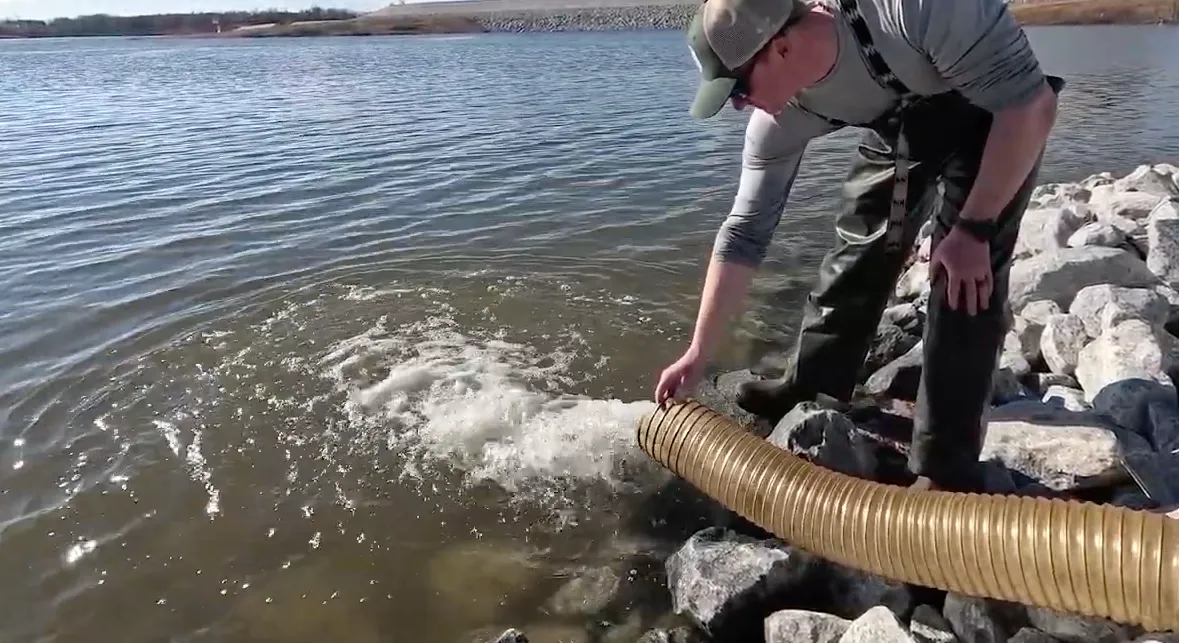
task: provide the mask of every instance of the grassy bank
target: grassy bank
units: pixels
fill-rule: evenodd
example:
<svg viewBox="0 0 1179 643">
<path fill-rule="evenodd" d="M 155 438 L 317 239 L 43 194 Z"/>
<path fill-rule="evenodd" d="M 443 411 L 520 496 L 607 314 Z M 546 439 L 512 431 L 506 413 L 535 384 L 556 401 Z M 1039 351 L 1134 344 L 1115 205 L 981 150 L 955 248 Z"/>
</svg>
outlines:
<svg viewBox="0 0 1179 643">
<path fill-rule="evenodd" d="M 416 34 L 495 32 L 679 29 L 685 26 L 696 6 L 694 2 L 679 0 L 601 0 L 588 7 L 586 0 L 566 0 L 539 4 L 524 0 L 475 0 L 466 2 L 433 3 L 421 5 L 394 5 L 375 13 L 348 20 L 302 23 L 239 30 L 225 35 L 251 37 L 341 35 Z M 1179 24 L 1179 0 L 1034 0 L 1012 6 L 1013 14 L 1024 25 Z"/>
</svg>

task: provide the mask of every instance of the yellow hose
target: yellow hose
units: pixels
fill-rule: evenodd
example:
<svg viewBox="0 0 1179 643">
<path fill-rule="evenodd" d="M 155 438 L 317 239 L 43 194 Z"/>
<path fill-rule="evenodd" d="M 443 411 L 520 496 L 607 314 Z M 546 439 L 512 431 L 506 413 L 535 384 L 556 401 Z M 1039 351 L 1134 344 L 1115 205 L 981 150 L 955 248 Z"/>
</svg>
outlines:
<svg viewBox="0 0 1179 643">
<path fill-rule="evenodd" d="M 695 401 L 670 403 L 642 418 L 638 428 L 638 443 L 651 457 L 728 508 L 793 545 L 835 562 L 894 580 L 980 597 L 999 599 L 1138 625 L 1150 631 L 1179 630 L 1179 523 L 1163 515 L 1112 506 L 1053 499 L 912 490 L 855 478 L 812 464 L 748 432 L 729 419 Z"/>
</svg>

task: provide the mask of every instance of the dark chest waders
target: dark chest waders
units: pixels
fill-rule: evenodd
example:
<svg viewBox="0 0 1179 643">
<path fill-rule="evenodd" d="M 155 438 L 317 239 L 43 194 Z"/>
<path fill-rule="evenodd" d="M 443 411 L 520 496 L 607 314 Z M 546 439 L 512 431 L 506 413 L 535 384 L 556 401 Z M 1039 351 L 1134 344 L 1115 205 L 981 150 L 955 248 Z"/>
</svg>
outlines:
<svg viewBox="0 0 1179 643">
<path fill-rule="evenodd" d="M 895 176 L 892 199 L 885 233 L 888 253 L 903 253 L 904 220 L 907 214 L 910 161 L 908 143 L 903 130 L 903 115 L 905 110 L 914 100 L 914 94 L 895 74 L 884 60 L 876 47 L 856 0 L 840 0 L 840 9 L 849 22 L 860 53 L 868 65 L 871 76 L 882 88 L 899 94 L 898 102 L 878 121 L 866 125 L 870 128 L 877 130 L 886 138 L 895 138 Z M 824 116 L 816 115 L 838 127 L 848 126 L 848 123 Z"/>
</svg>

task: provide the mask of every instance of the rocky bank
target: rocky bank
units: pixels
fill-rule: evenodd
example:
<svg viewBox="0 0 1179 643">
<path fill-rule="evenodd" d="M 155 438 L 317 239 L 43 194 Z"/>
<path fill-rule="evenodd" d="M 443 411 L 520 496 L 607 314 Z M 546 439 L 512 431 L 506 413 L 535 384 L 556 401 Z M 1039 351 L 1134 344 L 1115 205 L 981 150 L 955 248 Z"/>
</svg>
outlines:
<svg viewBox="0 0 1179 643">
<path fill-rule="evenodd" d="M 1179 393 L 1179 167 L 1164 163 L 1141 166 L 1122 178 L 1104 172 L 1073 183 L 1040 185 L 1024 218 L 1010 278 L 1009 330 L 995 377 L 992 405 L 983 453 L 989 492 L 1075 498 L 1179 515 Z M 692 625 L 647 631 L 638 640 L 644 643 L 699 641 L 766 641 L 770 643 L 1114 643 L 1179 642 L 1176 633 L 1152 633 L 1114 622 L 902 585 L 822 560 L 722 511 L 724 520 L 693 535 L 664 564 L 673 611 Z M 877 339 L 862 370 L 858 400 L 839 409 L 803 403 L 774 427 L 747 415 L 732 403 L 734 388 L 759 369 L 717 374 L 702 385 L 696 396 L 776 444 L 818 464 L 864 478 L 900 485 L 911 480 L 904 463 L 921 363 L 922 335 L 929 292 L 930 227 L 928 223 L 878 328 Z M 527 641 L 529 633 L 511 630 L 500 641 Z"/>
<path fill-rule="evenodd" d="M 471 15 L 472 19 L 488 32 L 554 32 L 577 31 L 675 30 L 684 28 L 689 24 L 696 7 L 693 3 L 677 5 L 661 5 L 518 11 L 514 12 L 497 12 Z"/>
</svg>

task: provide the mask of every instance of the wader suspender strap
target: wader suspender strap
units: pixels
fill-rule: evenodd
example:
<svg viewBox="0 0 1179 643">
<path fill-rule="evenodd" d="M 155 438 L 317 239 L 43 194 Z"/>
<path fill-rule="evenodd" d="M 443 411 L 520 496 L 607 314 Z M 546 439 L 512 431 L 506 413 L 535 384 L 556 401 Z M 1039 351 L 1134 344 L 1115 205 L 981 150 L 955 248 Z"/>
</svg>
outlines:
<svg viewBox="0 0 1179 643">
<path fill-rule="evenodd" d="M 840 8 L 848 19 L 854 35 L 876 81 L 884 88 L 898 93 L 901 97 L 900 103 L 888 120 L 888 129 L 896 131 L 896 155 L 895 178 L 886 233 L 887 252 L 900 252 L 903 239 L 904 220 L 906 215 L 909 165 L 907 140 L 903 135 L 901 118 L 904 107 L 908 104 L 911 91 L 891 70 L 875 47 L 869 29 L 855 0 L 840 0 Z"/>
</svg>

